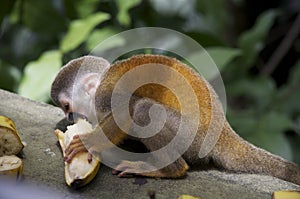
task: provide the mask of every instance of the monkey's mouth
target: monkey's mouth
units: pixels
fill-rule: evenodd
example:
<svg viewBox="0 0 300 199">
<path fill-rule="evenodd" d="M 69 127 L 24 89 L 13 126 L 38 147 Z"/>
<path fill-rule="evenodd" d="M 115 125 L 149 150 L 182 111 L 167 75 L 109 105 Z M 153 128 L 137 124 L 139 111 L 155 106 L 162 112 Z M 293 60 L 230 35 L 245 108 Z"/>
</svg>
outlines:
<svg viewBox="0 0 300 199">
<path fill-rule="evenodd" d="M 70 122 L 75 123 L 79 120 L 77 119 L 83 119 L 87 121 L 88 121 L 88 118 L 84 115 L 79 113 L 73 112 L 71 112 L 66 115 L 66 119 Z"/>
</svg>

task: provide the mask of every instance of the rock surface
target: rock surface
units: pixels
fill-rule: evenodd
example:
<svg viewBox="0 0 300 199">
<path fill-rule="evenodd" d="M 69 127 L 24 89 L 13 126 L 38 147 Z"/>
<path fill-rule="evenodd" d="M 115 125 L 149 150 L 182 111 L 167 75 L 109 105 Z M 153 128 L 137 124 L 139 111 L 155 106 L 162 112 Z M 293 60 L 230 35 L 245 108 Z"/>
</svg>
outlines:
<svg viewBox="0 0 300 199">
<path fill-rule="evenodd" d="M 26 99 L 6 91 L 0 90 L 0 115 L 4 115 L 14 120 L 23 140 L 27 145 L 23 151 L 24 161 L 23 184 L 29 183 L 34 184 L 38 187 L 49 187 L 52 193 L 58 194 L 55 198 L 149 198 L 148 194 L 149 190 L 155 193 L 157 199 L 170 198 L 177 198 L 183 194 L 187 194 L 199 197 L 202 199 L 229 199 L 233 198 L 246 199 L 271 199 L 273 191 L 282 190 L 300 190 L 300 186 L 295 185 L 269 176 L 265 176 L 246 174 L 231 174 L 214 170 L 204 171 L 190 171 L 186 178 L 177 180 L 161 179 L 146 179 L 147 183 L 141 185 L 135 184 L 136 178 L 119 178 L 111 174 L 111 169 L 102 164 L 96 178 L 87 186 L 78 190 L 74 190 L 67 187 L 64 178 L 64 165 L 60 148 L 57 144 L 57 139 L 53 132 L 58 122 L 64 118 L 63 112 L 59 109 L 50 105 L 40 103 Z M 7 193 L 11 189 L 6 189 Z"/>
</svg>

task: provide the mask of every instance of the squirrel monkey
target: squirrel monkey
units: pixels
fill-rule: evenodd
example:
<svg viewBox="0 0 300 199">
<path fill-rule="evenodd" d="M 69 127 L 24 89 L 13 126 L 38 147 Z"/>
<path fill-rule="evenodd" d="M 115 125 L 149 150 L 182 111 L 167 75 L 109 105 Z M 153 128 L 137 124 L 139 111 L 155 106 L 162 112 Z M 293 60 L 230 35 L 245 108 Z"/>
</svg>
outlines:
<svg viewBox="0 0 300 199">
<path fill-rule="evenodd" d="M 65 161 L 70 162 L 76 154 L 86 150 L 100 152 L 112 145 L 118 145 L 129 135 L 121 129 L 113 117 L 111 100 L 112 100 L 114 88 L 123 75 L 141 65 L 149 64 L 164 65 L 182 75 L 187 82 L 194 89 L 198 109 L 199 117 L 195 134 L 190 146 L 172 163 L 160 169 L 143 172 L 143 168 L 155 168 L 156 165 L 151 165 L 144 161 L 122 161 L 112 172 L 121 176 L 128 174 L 136 174 L 149 177 L 176 178 L 184 176 L 190 166 L 200 164 L 205 165 L 212 164 L 216 167 L 226 171 L 240 173 L 254 173 L 273 176 L 300 185 L 300 167 L 278 156 L 274 155 L 247 142 L 237 135 L 225 118 L 224 112 L 217 96 L 212 87 L 195 71 L 183 63 L 173 58 L 160 55 L 135 55 L 128 59 L 117 62 L 111 65 L 100 57 L 87 56 L 76 59 L 65 65 L 58 74 L 52 85 L 51 94 L 52 101 L 63 109 L 67 117 L 74 112 L 86 117 L 95 124 L 94 132 L 79 137 L 75 136 L 66 151 Z M 183 101 L 179 101 L 174 93 L 169 89 L 159 84 L 149 83 L 137 88 L 131 96 L 128 109 L 132 121 L 125 125 L 129 131 L 132 122 L 138 125 L 144 127 L 151 123 L 151 107 L 158 106 L 164 107 L 166 119 L 164 125 L 156 135 L 148 137 L 135 137 L 143 143 L 149 151 L 155 151 L 167 145 L 174 137 L 179 136 L 182 143 L 188 141 L 191 135 L 187 133 L 177 135 L 176 133 L 180 127 L 180 123 L 182 119 L 181 109 L 184 104 L 191 106 L 191 96 L 186 96 Z M 213 124 L 212 129 L 215 134 L 220 133 L 215 144 L 205 157 L 199 157 L 199 151 L 208 132 L 209 124 Z M 179 141 L 179 145 L 174 145 L 170 154 L 156 155 L 155 160 L 172 159 L 181 146 Z M 164 81 L 175 85 L 178 79 L 166 73 Z M 97 135 L 100 127 L 106 138 L 110 140 L 110 145 Z M 89 69 L 79 75 L 78 70 L 82 65 Z M 72 95 L 77 97 L 79 106 L 75 105 Z M 123 85 L 124 91 L 118 91 L 126 94 L 128 85 Z M 91 113 L 91 104 L 94 104 L 95 113 Z M 134 78 L 141 79 L 147 77 L 138 75 Z M 144 132 L 135 132 L 140 135 Z M 183 93 L 183 89 L 178 91 Z"/>
</svg>

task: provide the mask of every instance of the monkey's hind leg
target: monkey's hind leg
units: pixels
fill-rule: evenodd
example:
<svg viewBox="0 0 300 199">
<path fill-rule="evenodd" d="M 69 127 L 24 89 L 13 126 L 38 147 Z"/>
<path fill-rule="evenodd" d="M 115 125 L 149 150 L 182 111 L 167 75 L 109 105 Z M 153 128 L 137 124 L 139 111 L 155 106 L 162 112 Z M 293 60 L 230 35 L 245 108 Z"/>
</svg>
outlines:
<svg viewBox="0 0 300 199">
<path fill-rule="evenodd" d="M 153 153 L 152 156 L 148 157 L 147 162 L 141 161 L 137 161 L 133 162 L 124 160 L 115 169 L 114 174 L 118 174 L 118 176 L 122 177 L 128 174 L 135 174 L 149 177 L 170 178 L 177 178 L 185 176 L 188 166 L 184 159 L 179 155 L 175 145 L 166 151 L 159 153 Z M 164 107 L 166 112 L 167 116 L 164 127 L 158 133 L 153 136 L 146 138 L 141 138 L 140 141 L 151 151 L 156 151 L 162 148 L 170 142 L 176 135 L 177 129 L 180 119 L 180 113 L 168 107 Z M 133 107 L 133 113 L 132 117 L 135 123 L 141 126 L 147 126 L 151 121 L 149 114 L 150 108 L 154 105 L 160 104 L 150 99 L 144 98 L 136 101 Z M 159 118 L 159 114 L 154 116 Z M 135 132 L 138 133 L 144 133 L 142 132 Z"/>
<path fill-rule="evenodd" d="M 112 172 L 114 174 L 119 176 L 120 177 L 127 177 L 131 175 L 131 174 L 149 177 L 166 178 L 177 178 L 184 177 L 189 167 L 188 166 L 184 159 L 180 157 L 179 159 L 169 165 L 165 167 L 160 169 L 156 169 L 155 166 L 152 165 L 146 162 L 140 161 L 127 161 L 125 160 L 120 163 Z"/>
</svg>

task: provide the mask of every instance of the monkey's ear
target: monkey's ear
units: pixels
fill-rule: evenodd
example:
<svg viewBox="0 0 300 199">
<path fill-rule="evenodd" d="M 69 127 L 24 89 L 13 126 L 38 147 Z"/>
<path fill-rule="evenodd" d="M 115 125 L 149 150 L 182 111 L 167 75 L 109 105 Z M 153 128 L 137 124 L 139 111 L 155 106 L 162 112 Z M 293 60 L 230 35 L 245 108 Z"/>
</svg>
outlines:
<svg viewBox="0 0 300 199">
<path fill-rule="evenodd" d="M 92 95 L 93 97 L 99 84 L 99 75 L 95 73 L 94 74 L 90 74 L 85 78 L 83 80 L 84 89 L 87 95 Z"/>
</svg>

